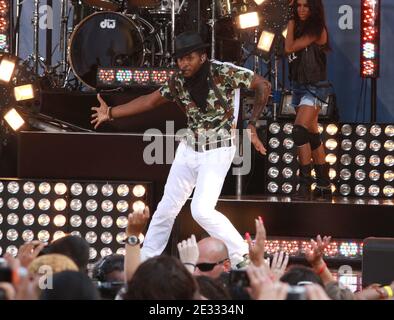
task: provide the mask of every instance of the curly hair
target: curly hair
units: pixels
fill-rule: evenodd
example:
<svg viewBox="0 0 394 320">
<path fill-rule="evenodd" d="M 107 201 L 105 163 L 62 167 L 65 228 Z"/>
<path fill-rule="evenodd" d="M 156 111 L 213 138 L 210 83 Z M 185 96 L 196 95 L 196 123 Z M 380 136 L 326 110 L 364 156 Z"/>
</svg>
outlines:
<svg viewBox="0 0 394 320">
<path fill-rule="evenodd" d="M 324 7 L 322 1 L 323 0 L 306 0 L 310 11 L 310 17 L 305 21 L 301 21 L 298 15 L 297 10 L 298 2 L 299 1 L 295 0 L 293 6 L 293 11 L 295 19 L 295 38 L 299 38 L 305 35 L 309 36 L 313 36 L 320 37 L 324 29 L 327 30 Z"/>
</svg>

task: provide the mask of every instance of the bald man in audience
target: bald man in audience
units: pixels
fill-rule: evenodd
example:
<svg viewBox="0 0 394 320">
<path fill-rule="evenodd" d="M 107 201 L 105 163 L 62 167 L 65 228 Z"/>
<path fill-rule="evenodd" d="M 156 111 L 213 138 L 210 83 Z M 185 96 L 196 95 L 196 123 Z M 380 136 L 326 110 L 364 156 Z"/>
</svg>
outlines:
<svg viewBox="0 0 394 320">
<path fill-rule="evenodd" d="M 224 272 L 229 272 L 231 268 L 231 263 L 230 263 L 228 250 L 224 242 L 218 239 L 212 237 L 208 237 L 199 241 L 197 245 L 199 250 L 199 258 L 196 266 L 195 275 L 202 275 L 207 276 L 213 278 L 217 278 Z"/>
</svg>

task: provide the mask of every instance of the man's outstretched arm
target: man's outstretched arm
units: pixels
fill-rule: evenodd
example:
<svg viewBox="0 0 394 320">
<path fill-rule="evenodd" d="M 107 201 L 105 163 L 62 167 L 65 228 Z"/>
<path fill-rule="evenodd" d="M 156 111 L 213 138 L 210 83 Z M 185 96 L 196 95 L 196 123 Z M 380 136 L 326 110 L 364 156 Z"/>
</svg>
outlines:
<svg viewBox="0 0 394 320">
<path fill-rule="evenodd" d="M 102 122 L 108 121 L 112 119 L 136 115 L 153 109 L 169 101 L 169 100 L 162 96 L 159 90 L 157 90 L 147 95 L 141 96 L 124 104 L 110 108 L 98 93 L 97 97 L 100 103 L 100 107 L 93 107 L 92 110 L 93 111 L 92 118 L 93 118 L 91 122 L 94 126 L 95 130 Z"/>
</svg>

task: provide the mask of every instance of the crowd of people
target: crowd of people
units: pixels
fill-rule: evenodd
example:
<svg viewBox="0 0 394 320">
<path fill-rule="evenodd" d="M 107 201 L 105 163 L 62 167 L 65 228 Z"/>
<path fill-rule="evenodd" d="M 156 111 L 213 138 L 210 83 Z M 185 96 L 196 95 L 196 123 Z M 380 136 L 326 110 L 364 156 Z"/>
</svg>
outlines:
<svg viewBox="0 0 394 320">
<path fill-rule="evenodd" d="M 393 299 L 394 282 L 389 286 L 372 285 L 357 292 L 353 292 L 334 279 L 333 275 L 324 260 L 324 250 L 330 242 L 330 237 L 311 239 L 310 248 L 305 251 L 305 261 L 310 265 L 289 265 L 289 255 L 279 251 L 269 258 L 265 252 L 266 232 L 261 216 L 254 221 L 256 229 L 253 240 L 249 233 L 244 237 L 249 249 L 246 265 L 236 269 L 231 266 L 228 249 L 222 240 L 209 237 L 197 241 L 194 235 L 178 244 L 178 257 L 163 254 L 141 261 L 141 245 L 125 244 L 125 256 L 116 254 L 107 256 L 95 263 L 93 270 L 88 270 L 89 254 L 89 244 L 81 237 L 68 235 L 49 244 L 33 241 L 22 245 L 16 258 L 6 253 L 3 258 L 12 272 L 11 282 L 0 282 L 1 298 L 5 300 L 98 300 L 102 299 L 131 300 L 260 300 L 364 300 Z M 143 233 L 150 216 L 149 210 L 147 206 L 143 212 L 134 212 L 129 215 L 126 233 L 129 235 Z"/>
</svg>

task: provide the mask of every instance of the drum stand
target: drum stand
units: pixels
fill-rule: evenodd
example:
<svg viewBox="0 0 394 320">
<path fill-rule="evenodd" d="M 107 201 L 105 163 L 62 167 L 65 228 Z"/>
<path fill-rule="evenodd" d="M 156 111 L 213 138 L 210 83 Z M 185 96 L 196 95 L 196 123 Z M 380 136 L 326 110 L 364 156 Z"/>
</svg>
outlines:
<svg viewBox="0 0 394 320">
<path fill-rule="evenodd" d="M 69 7 L 68 2 L 67 0 L 61 0 L 61 21 L 60 42 L 60 71 L 64 76 L 65 80 L 67 73 L 68 69 L 67 56 L 68 34 L 68 11 Z"/>
</svg>

